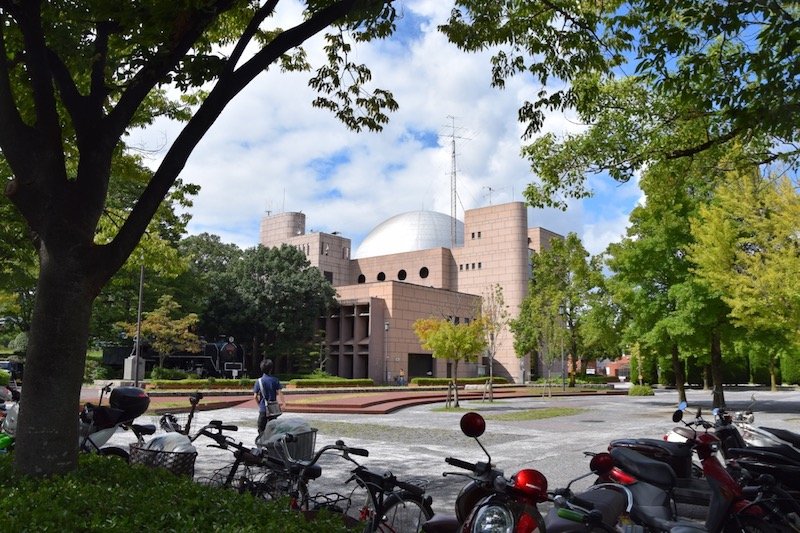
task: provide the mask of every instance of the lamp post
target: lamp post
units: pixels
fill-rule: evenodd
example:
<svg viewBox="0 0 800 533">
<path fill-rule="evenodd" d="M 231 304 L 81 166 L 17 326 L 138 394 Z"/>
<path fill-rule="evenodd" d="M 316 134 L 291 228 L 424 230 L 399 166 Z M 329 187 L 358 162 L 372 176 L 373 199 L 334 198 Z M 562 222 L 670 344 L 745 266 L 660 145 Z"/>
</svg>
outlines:
<svg viewBox="0 0 800 533">
<path fill-rule="evenodd" d="M 142 262 L 140 269 L 139 292 L 137 318 L 137 323 L 135 351 L 134 370 L 134 386 L 139 387 L 139 371 L 140 349 L 141 327 L 142 303 L 143 289 L 144 267 Z"/>
<path fill-rule="evenodd" d="M 495 340 L 494 331 L 489 331 L 489 337 L 490 341 L 489 348 L 490 352 L 489 353 L 489 392 L 488 396 L 489 398 L 489 402 L 493 402 L 493 361 L 495 350 Z M 524 371 L 523 373 L 523 383 L 524 381 Z"/>
<path fill-rule="evenodd" d="M 564 340 L 563 335 L 560 335 L 561 364 L 562 384 L 562 391 L 566 391 L 566 370 L 565 361 L 564 344 Z M 566 316 L 567 310 L 566 303 L 559 305 L 558 312 L 564 326 L 566 330 L 567 328 Z"/>
</svg>

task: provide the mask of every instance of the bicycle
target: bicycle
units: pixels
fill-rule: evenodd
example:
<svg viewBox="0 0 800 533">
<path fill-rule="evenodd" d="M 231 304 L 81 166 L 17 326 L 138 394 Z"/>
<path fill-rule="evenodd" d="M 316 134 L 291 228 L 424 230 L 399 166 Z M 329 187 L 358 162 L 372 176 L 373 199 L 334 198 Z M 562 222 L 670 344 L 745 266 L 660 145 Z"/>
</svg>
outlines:
<svg viewBox="0 0 800 533">
<path fill-rule="evenodd" d="M 183 428 L 181 426 L 177 415 L 171 412 L 162 414 L 159 420 L 159 426 L 167 432 L 174 432 L 189 436 L 191 425 L 197 406 L 204 396 L 201 392 L 197 391 L 189 395 L 190 408 L 186 422 Z M 196 434 L 193 438 L 197 438 Z"/>
<path fill-rule="evenodd" d="M 279 462 L 272 460 L 258 449 L 249 447 L 223 433 L 225 431 L 238 431 L 238 426 L 224 424 L 219 420 L 212 420 L 194 435 L 189 437 L 193 441 L 202 435 L 211 439 L 216 443 L 207 446 L 232 451 L 234 459 L 232 463 L 215 471 L 207 481 L 207 484 L 235 490 L 240 493 L 249 493 L 256 497 L 268 499 L 275 497 L 275 490 L 270 491 L 267 479 L 275 479 L 270 476 L 273 468 L 278 468 L 282 466 Z"/>
<path fill-rule="evenodd" d="M 421 484 L 398 480 L 391 472 L 372 470 L 356 461 L 351 455 L 368 457 L 368 450 L 346 446 L 342 440 L 319 449 L 309 461 L 293 459 L 288 446 L 296 437 L 291 434 L 285 434 L 273 443 L 274 448 L 280 451 L 284 465 L 283 472 L 272 472 L 273 477 L 283 476 L 293 505 L 302 511 L 314 511 L 324 509 L 344 514 L 347 526 L 362 525 L 364 533 L 404 533 L 420 531 L 422 525 L 433 516 L 430 497 L 425 497 L 425 487 Z M 318 494 L 311 497 L 308 490 L 308 482 L 321 476 L 321 468 L 317 463 L 322 456 L 331 451 L 341 452 L 341 456 L 356 465 L 346 483 L 356 482 L 353 490 L 346 496 L 335 493 Z M 273 481 L 273 486 L 279 485 Z"/>
</svg>

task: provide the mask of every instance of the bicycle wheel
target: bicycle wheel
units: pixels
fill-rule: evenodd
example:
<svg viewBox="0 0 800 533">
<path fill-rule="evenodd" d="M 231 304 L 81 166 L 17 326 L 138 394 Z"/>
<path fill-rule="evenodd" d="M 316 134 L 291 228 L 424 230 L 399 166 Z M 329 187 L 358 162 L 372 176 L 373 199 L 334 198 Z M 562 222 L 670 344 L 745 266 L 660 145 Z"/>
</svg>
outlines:
<svg viewBox="0 0 800 533">
<path fill-rule="evenodd" d="M 355 530 L 362 530 L 366 533 L 370 533 L 376 506 L 372 496 L 365 486 L 357 481 L 355 481 L 355 485 L 349 494 L 346 500 L 345 519 L 345 524 L 349 527 Z"/>
<path fill-rule="evenodd" d="M 385 501 L 383 512 L 379 515 L 373 515 L 368 531 L 384 533 L 416 533 L 421 531 L 423 524 L 433 516 L 433 512 L 428 501 L 422 497 L 403 491 L 388 494 Z"/>
</svg>

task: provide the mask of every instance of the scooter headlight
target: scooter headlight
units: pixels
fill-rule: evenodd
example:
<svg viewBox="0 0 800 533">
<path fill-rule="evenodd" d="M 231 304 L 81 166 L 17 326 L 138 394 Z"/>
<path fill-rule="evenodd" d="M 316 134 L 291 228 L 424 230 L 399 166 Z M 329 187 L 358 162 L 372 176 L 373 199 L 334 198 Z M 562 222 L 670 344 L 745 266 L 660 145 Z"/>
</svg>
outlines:
<svg viewBox="0 0 800 533">
<path fill-rule="evenodd" d="M 480 508 L 477 512 L 471 529 L 471 533 L 513 533 L 514 529 L 514 518 L 509 509 L 504 506 L 496 505 L 487 505 Z"/>
</svg>

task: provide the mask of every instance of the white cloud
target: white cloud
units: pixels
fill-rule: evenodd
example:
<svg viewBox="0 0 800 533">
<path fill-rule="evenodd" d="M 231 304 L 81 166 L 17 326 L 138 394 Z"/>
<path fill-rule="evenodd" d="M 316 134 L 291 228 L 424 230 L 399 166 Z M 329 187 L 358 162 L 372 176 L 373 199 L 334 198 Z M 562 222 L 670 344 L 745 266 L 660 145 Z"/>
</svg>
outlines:
<svg viewBox="0 0 800 533">
<path fill-rule="evenodd" d="M 439 0 L 409 0 L 397 6 L 404 18 L 399 23 L 418 24 L 419 39 L 355 45 L 351 58 L 371 66 L 375 86 L 392 90 L 400 106 L 382 133 L 351 133 L 329 113 L 310 106 L 315 93 L 306 85 L 311 73 L 285 74 L 274 68 L 260 77 L 230 104 L 195 150 L 181 176 L 186 181 L 202 186 L 191 213 L 190 233 L 210 232 L 246 248 L 258 243 L 258 224 L 266 210 L 306 212 L 308 229 L 342 232 L 357 244 L 370 229 L 393 214 L 423 208 L 449 213 L 451 158 L 449 136 L 453 117 L 457 135 L 458 217 L 464 209 L 522 199 L 522 191 L 533 179 L 528 164 L 520 156 L 522 125 L 516 120 L 518 105 L 535 94 L 535 87 L 521 78 L 509 80 L 504 91 L 490 87 L 490 53 L 465 54 L 449 43 L 435 27 L 446 21 L 452 3 Z M 587 212 L 585 204 L 576 202 L 566 213 L 553 210 L 530 210 L 530 222 L 564 234 L 573 230 L 599 247 L 625 216 L 624 210 Z M 154 150 L 174 141 L 181 126 L 160 121 L 131 140 Z M 580 129 L 573 118 L 554 113 L 545 123 L 545 130 L 561 133 Z M 277 21 L 283 28 L 300 19 L 299 4 L 281 2 Z M 313 66 L 321 65 L 321 36 L 305 45 Z M 437 146 L 428 146 L 409 132 L 432 132 L 439 135 Z"/>
</svg>

